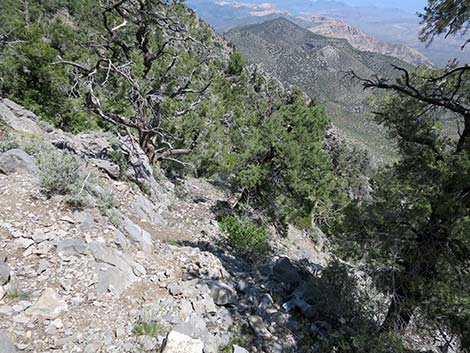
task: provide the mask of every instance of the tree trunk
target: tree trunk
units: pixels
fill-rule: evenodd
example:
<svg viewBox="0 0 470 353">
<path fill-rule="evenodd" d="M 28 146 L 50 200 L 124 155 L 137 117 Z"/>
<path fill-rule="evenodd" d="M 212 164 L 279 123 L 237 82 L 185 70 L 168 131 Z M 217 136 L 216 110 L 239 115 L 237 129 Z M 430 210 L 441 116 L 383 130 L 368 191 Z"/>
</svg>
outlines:
<svg viewBox="0 0 470 353">
<path fill-rule="evenodd" d="M 387 315 L 381 327 L 381 331 L 386 332 L 397 332 L 405 330 L 409 323 L 411 319 L 413 311 L 412 307 L 406 303 L 406 295 L 405 291 L 401 285 L 392 298 L 391 302 L 388 309 Z"/>
<path fill-rule="evenodd" d="M 434 225 L 439 224 L 434 213 L 430 217 L 430 224 L 429 231 L 418 237 L 418 245 L 415 250 L 410 253 L 405 267 L 396 280 L 395 287 L 395 292 L 393 296 L 385 319 L 381 329 L 384 332 L 397 332 L 405 330 L 410 322 L 415 308 L 425 299 L 426 293 L 416 287 L 421 283 L 432 281 L 435 275 L 435 270 L 439 254 L 446 250 L 441 248 L 445 242 L 438 242 L 440 236 L 439 227 Z"/>
<path fill-rule="evenodd" d="M 23 0 L 24 9 L 25 26 L 28 31 L 30 27 L 30 22 L 29 5 L 29 0 Z"/>
</svg>

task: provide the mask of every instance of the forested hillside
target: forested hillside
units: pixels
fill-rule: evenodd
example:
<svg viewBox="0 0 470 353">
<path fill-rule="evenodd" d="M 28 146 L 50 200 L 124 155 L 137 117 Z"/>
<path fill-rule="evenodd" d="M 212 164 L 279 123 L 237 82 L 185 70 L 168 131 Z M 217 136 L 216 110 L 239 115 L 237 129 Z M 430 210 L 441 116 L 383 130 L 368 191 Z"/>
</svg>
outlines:
<svg viewBox="0 0 470 353">
<path fill-rule="evenodd" d="M 409 69 L 411 65 L 392 57 L 356 49 L 344 39 L 329 38 L 315 34 L 283 18 L 279 18 L 267 22 L 233 29 L 225 34 L 250 63 L 255 63 L 287 85 L 297 85 L 327 107 L 328 114 L 343 136 L 348 137 L 349 141 L 365 149 L 378 160 L 390 160 L 394 158 L 393 146 L 387 142 L 383 129 L 375 124 L 368 115 L 367 99 L 372 93 L 363 90 L 359 85 L 351 85 L 346 74 L 348 70 L 352 70 L 365 77 L 376 75 L 392 77 L 398 76 L 392 66 L 398 66 Z"/>
<path fill-rule="evenodd" d="M 237 44 L 253 44 L 252 36 L 276 37 L 279 46 L 267 45 L 274 52 L 287 49 L 299 59 L 287 62 L 291 68 L 312 54 L 322 71 L 315 76 L 323 83 L 311 91 L 280 82 L 260 67 L 249 63 L 232 45 L 195 15 L 182 1 L 158 0 L 21 0 L 3 0 L 0 15 L 0 352 L 43 352 L 47 351 L 196 353 L 243 352 L 322 352 L 360 353 L 468 352 L 470 332 L 470 237 L 470 146 L 469 67 L 454 62 L 444 69 L 413 68 L 397 60 L 355 50 L 347 42 L 317 36 L 285 20 L 248 28 L 246 35 L 237 34 Z M 367 153 L 343 141 L 319 100 L 353 109 L 354 100 L 329 97 L 339 92 L 344 98 L 361 91 L 361 105 L 370 92 L 369 104 L 376 123 L 384 129 L 399 152 L 396 163 L 372 168 Z M 424 18 L 423 40 L 431 40 L 436 33 L 456 34 L 468 28 L 468 8 L 449 0 L 431 2 Z M 442 132 L 442 116 L 454 121 L 459 130 L 450 135 Z M 268 71 L 288 69 L 275 60 Z M 339 68 L 348 69 L 339 80 Z"/>
</svg>

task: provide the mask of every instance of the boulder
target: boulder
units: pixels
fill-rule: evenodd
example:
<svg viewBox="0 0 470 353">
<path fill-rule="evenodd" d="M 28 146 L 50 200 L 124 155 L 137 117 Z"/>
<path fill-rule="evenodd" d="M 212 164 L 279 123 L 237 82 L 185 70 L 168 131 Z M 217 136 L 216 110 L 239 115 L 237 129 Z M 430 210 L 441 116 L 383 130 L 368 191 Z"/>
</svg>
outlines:
<svg viewBox="0 0 470 353">
<path fill-rule="evenodd" d="M 39 175 L 39 170 L 37 166 L 35 158 L 31 156 L 22 150 L 18 149 L 12 149 L 0 154 L 0 173 L 7 174 L 12 174 L 17 172 L 22 171 L 26 172 L 32 175 Z"/>
<path fill-rule="evenodd" d="M 91 162 L 99 169 L 105 172 L 112 178 L 117 179 L 120 177 L 121 173 L 120 169 L 118 165 L 114 163 L 104 159 L 91 159 Z"/>
<path fill-rule="evenodd" d="M 173 330 L 168 333 L 168 334 L 163 344 L 163 347 L 161 353 L 203 353 L 204 345 L 202 341 L 198 339 L 194 339 L 190 337 Z"/>
<path fill-rule="evenodd" d="M 211 292 L 211 295 L 216 305 L 226 305 L 235 303 L 236 299 L 236 291 L 230 286 L 224 283 L 217 280 L 210 280 L 206 282 Z"/>
<path fill-rule="evenodd" d="M 32 112 L 27 110 L 13 102 L 7 99 L 0 99 L 0 120 L 1 120 L 14 130 L 20 132 L 33 135 L 40 135 L 43 133 L 41 129 L 36 122 L 38 121 L 38 117 Z"/>
<path fill-rule="evenodd" d="M 79 239 L 65 239 L 60 242 L 57 246 L 57 253 L 60 255 L 69 255 L 86 254 L 88 251 L 88 246 L 83 240 Z"/>
<path fill-rule="evenodd" d="M 288 257 L 282 257 L 278 259 L 273 267 L 273 274 L 276 279 L 282 283 L 293 287 L 301 282 L 301 277 L 299 273 L 296 268 L 292 264 Z"/>
<path fill-rule="evenodd" d="M 41 274 L 46 271 L 49 267 L 49 262 L 45 259 L 41 259 L 38 266 L 37 273 L 40 274 Z"/>
<path fill-rule="evenodd" d="M 133 242 L 136 243 L 139 249 L 147 253 L 151 253 L 153 248 L 152 239 L 149 233 L 144 230 L 139 226 L 126 217 L 122 222 L 121 231 L 126 234 L 129 239 Z"/>
<path fill-rule="evenodd" d="M 0 331 L 0 352 L 3 353 L 16 353 L 16 350 L 13 344 L 8 336 L 4 333 Z"/>
<path fill-rule="evenodd" d="M 130 210 L 133 214 L 138 217 L 142 220 L 149 223 L 153 224 L 160 225 L 164 223 L 159 208 L 151 201 L 147 198 L 142 195 L 138 195 L 132 205 Z"/>
<path fill-rule="evenodd" d="M 4 262 L 0 262 L 0 286 L 2 286 L 9 282 L 10 278 L 10 270 L 9 266 L 5 263 Z"/>
<path fill-rule="evenodd" d="M 61 315 L 64 312 L 68 310 L 68 307 L 64 300 L 61 298 L 55 290 L 51 288 L 47 288 L 43 293 L 36 303 L 27 310 L 26 309 L 26 314 L 36 317 L 42 317 L 50 319 L 54 319 Z"/>
<path fill-rule="evenodd" d="M 97 284 L 97 291 L 99 294 L 103 294 L 109 291 L 117 295 L 121 294 L 128 286 L 137 280 L 137 277 L 134 273 L 134 268 L 137 264 L 121 255 L 115 250 L 99 242 L 93 242 L 89 244 L 89 251 L 96 261 L 103 264 L 98 271 L 99 280 Z"/>
<path fill-rule="evenodd" d="M 233 345 L 233 351 L 231 352 L 236 353 L 249 353 L 246 349 L 237 345 Z"/>
<path fill-rule="evenodd" d="M 270 339 L 272 336 L 262 318 L 258 316 L 253 316 L 248 317 L 248 319 L 250 326 L 258 337 L 266 339 Z"/>
</svg>

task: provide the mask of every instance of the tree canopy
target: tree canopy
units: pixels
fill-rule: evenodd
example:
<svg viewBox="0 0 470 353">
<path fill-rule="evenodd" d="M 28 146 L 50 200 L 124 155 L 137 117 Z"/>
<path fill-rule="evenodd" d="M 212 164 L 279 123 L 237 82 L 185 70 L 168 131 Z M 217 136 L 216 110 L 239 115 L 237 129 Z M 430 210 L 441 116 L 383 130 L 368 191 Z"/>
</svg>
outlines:
<svg viewBox="0 0 470 353">
<path fill-rule="evenodd" d="M 425 9 L 424 13 L 420 14 L 421 19 L 424 26 L 421 32 L 421 39 L 426 42 L 431 43 L 435 36 L 444 34 L 446 37 L 450 35 L 459 35 L 466 36 L 470 27 L 470 3 L 466 0 L 429 0 L 428 6 Z M 467 39 L 463 45 L 464 48 L 469 43 L 470 39 Z"/>
</svg>

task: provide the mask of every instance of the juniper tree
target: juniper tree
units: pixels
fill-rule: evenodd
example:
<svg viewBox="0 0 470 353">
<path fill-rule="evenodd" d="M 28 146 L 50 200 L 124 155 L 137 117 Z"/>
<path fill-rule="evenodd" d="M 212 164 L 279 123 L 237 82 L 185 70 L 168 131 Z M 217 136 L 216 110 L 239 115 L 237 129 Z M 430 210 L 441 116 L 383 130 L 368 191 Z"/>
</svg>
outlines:
<svg viewBox="0 0 470 353">
<path fill-rule="evenodd" d="M 397 80 L 377 77 L 362 78 L 351 72 L 352 77 L 362 83 L 365 89 L 377 89 L 387 91 L 385 97 L 377 101 L 374 107 L 375 119 L 386 127 L 398 146 L 401 158 L 396 164 L 383 170 L 376 179 L 370 201 L 350 207 L 343 230 L 343 250 L 365 260 L 383 290 L 390 294 L 390 305 L 382 326 L 383 331 L 399 331 L 405 329 L 415 314 L 432 323 L 459 335 L 464 349 L 469 349 L 470 321 L 470 177 L 470 68 L 453 62 L 445 68 L 436 70 L 421 68 L 411 71 L 397 67 L 403 76 Z M 428 35 L 439 34 L 447 28 L 451 35 L 465 29 L 468 23 L 458 20 L 448 23 L 448 15 L 460 16 L 461 11 L 468 11 L 466 3 L 453 2 L 457 7 L 449 7 L 450 12 L 432 12 L 441 6 L 448 5 L 451 1 L 430 1 L 427 15 L 423 17 L 427 24 L 425 31 Z"/>
</svg>

